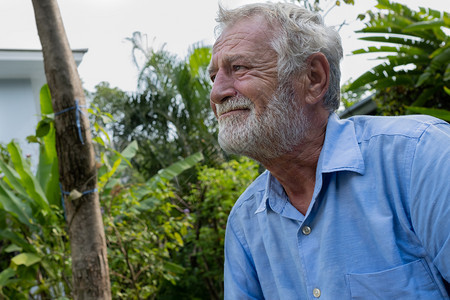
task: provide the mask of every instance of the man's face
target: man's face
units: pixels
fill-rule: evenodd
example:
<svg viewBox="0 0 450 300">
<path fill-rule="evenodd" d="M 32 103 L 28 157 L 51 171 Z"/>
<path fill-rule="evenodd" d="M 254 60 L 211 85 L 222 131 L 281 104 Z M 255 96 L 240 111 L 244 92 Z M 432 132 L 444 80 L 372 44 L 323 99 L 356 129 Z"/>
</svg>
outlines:
<svg viewBox="0 0 450 300">
<path fill-rule="evenodd" d="M 211 94 L 211 106 L 219 122 L 219 142 L 222 148 L 228 152 L 246 155 L 261 161 L 270 159 L 291 150 L 298 143 L 299 131 L 303 134 L 305 122 L 300 108 L 293 98 L 294 91 L 288 84 L 278 87 L 277 55 L 270 45 L 273 32 L 262 17 L 253 17 L 237 23 L 224 31 L 214 45 L 210 70 L 211 79 L 214 83 Z"/>
<path fill-rule="evenodd" d="M 238 22 L 232 27 L 225 30 L 216 42 L 213 48 L 212 58 L 210 66 L 210 72 L 211 78 L 214 83 L 211 93 L 211 106 L 220 123 L 231 115 L 239 115 L 243 118 L 248 117 L 250 111 L 247 109 L 228 111 L 217 111 L 217 105 L 226 102 L 229 97 L 244 96 L 250 99 L 255 107 L 255 113 L 260 114 L 264 111 L 265 107 L 277 86 L 277 54 L 270 46 L 270 42 L 272 34 L 265 21 L 260 17 L 255 17 Z"/>
</svg>

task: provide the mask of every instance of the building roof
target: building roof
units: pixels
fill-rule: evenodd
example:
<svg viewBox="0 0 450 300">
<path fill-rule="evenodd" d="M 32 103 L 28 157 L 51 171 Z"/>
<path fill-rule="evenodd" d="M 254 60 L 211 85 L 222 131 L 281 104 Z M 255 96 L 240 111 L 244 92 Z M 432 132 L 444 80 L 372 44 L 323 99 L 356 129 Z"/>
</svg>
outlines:
<svg viewBox="0 0 450 300">
<path fill-rule="evenodd" d="M 371 95 L 356 103 L 340 113 L 339 114 L 340 118 L 347 118 L 356 115 L 375 115 L 377 106 L 373 99 L 373 95 Z"/>
<path fill-rule="evenodd" d="M 25 49 L 0 49 L 0 79 L 14 79 L 33 78 L 43 76 L 45 75 L 43 60 L 43 55 L 41 50 Z M 84 55 L 89 49 L 76 49 L 71 52 L 73 52 L 75 61 L 78 66 L 81 62 Z"/>
</svg>

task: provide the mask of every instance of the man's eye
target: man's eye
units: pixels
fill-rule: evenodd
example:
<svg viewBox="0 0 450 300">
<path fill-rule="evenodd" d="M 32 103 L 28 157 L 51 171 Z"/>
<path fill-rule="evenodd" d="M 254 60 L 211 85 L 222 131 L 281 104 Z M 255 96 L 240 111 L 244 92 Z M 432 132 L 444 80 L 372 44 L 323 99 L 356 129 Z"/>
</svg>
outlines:
<svg viewBox="0 0 450 300">
<path fill-rule="evenodd" d="M 244 66 L 240 65 L 233 65 L 233 71 L 238 71 L 244 69 Z"/>
<path fill-rule="evenodd" d="M 211 75 L 210 78 L 212 82 L 214 82 L 216 77 L 216 75 Z"/>
</svg>

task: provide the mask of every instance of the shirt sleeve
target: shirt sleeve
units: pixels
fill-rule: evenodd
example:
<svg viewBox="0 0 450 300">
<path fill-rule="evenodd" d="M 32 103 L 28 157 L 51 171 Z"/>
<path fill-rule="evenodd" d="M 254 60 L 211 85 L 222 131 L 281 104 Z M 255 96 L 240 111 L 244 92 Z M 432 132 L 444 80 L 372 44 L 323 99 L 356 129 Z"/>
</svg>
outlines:
<svg viewBox="0 0 450 300">
<path fill-rule="evenodd" d="M 225 255 L 224 278 L 224 300 L 247 299 L 264 299 L 253 261 L 250 256 L 249 250 L 245 243 L 244 236 L 237 231 L 233 223 L 233 216 L 231 215 L 228 221 L 225 238 Z"/>
<path fill-rule="evenodd" d="M 430 125 L 423 133 L 420 137 L 417 144 L 411 169 L 411 218 L 412 224 L 417 235 L 428 254 L 432 260 L 435 266 L 446 281 L 450 283 L 450 125 L 442 121 L 441 123 Z"/>
</svg>

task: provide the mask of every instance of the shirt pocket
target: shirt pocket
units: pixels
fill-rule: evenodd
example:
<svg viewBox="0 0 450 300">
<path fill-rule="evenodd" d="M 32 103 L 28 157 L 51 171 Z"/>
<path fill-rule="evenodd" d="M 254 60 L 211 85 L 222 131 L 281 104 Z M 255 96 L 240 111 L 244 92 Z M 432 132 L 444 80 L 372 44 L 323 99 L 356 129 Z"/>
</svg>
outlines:
<svg viewBox="0 0 450 300">
<path fill-rule="evenodd" d="M 440 292 L 438 287 L 434 280 L 426 268 L 424 260 L 417 260 L 407 264 L 390 269 L 373 273 L 356 274 L 352 273 L 346 275 L 350 290 L 352 299 L 392 299 L 399 300 L 403 299 L 407 300 L 416 299 L 444 299 Z"/>
</svg>

